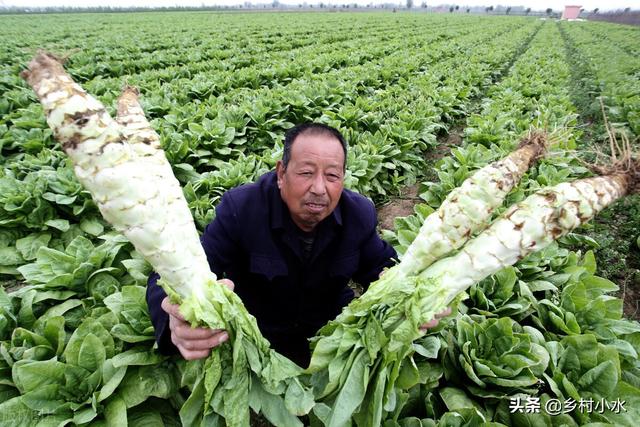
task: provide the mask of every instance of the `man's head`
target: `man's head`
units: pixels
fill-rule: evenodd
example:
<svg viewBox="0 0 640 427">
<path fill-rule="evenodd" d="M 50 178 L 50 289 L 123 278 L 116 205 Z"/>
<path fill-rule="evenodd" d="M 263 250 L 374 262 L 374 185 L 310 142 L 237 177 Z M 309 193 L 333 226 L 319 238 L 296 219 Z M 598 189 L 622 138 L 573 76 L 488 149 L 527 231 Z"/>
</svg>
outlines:
<svg viewBox="0 0 640 427">
<path fill-rule="evenodd" d="M 343 182 L 346 165 L 346 143 L 339 131 L 326 125 L 314 123 L 305 123 L 289 130 L 285 136 L 283 159 L 277 163 L 276 169 L 278 186 L 283 200 L 287 205 L 292 218 L 295 224 L 304 231 L 312 231 L 316 225 L 332 213 L 339 201 L 343 187 Z"/>
</svg>

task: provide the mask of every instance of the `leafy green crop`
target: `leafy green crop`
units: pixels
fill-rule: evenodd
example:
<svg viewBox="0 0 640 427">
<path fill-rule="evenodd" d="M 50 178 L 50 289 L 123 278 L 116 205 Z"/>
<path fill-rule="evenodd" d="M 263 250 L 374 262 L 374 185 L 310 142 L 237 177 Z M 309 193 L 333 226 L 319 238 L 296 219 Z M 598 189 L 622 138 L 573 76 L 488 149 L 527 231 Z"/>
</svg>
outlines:
<svg viewBox="0 0 640 427">
<path fill-rule="evenodd" d="M 587 174 L 579 160 L 583 133 L 593 130 L 577 120 L 583 106 L 573 104 L 570 80 L 577 77 L 562 45 L 568 43 L 589 69 L 591 97 L 602 96 L 609 118 L 637 138 L 637 30 L 589 22 L 579 26 L 515 17 L 476 16 L 461 14 L 199 14 L 126 14 L 2 16 L 0 67 L 0 279 L 7 280 L 0 289 L 0 425 L 73 424 L 189 425 L 202 418 L 213 424 L 233 410 L 268 413 L 274 424 L 293 425 L 314 403 L 301 387 L 283 391 L 279 400 L 260 385 L 252 388 L 247 402 L 234 401 L 237 390 L 215 390 L 213 384 L 230 371 L 218 369 L 216 362 L 229 364 L 233 357 L 228 348 L 209 362 L 187 362 L 161 356 L 153 348 L 153 334 L 144 296 L 149 267 L 126 241 L 112 234 L 77 181 L 46 126 L 40 106 L 17 74 L 38 45 L 62 54 L 72 52 L 68 64 L 71 74 L 111 109 L 124 82 L 140 87 L 141 99 L 184 191 L 200 230 L 215 217 L 215 205 L 225 190 L 253 180 L 274 166 L 281 153 L 282 135 L 292 124 L 313 120 L 337 126 L 350 141 L 346 186 L 381 202 L 399 193 L 401 187 L 423 181 L 440 138 L 453 126 L 465 125 L 464 144 L 436 163 L 438 182 L 424 183 L 420 190 L 426 203 L 416 206 L 416 215 L 396 220 L 396 231 L 383 234 L 402 254 L 427 215 L 474 170 L 504 154 L 531 125 L 557 130 L 551 157 L 532 170 L 506 200 L 510 205 L 538 188 Z M 378 371 L 380 380 L 389 370 L 367 367 L 368 351 L 364 348 L 350 360 L 336 359 L 327 381 L 351 383 L 344 395 L 315 404 L 309 423 L 319 426 L 329 421 L 368 425 L 374 412 L 384 426 L 526 425 L 579 425 L 595 422 L 633 426 L 640 406 L 640 332 L 636 323 L 623 319 L 615 284 L 598 276 L 593 253 L 570 251 L 575 245 L 596 251 L 619 244 L 601 233 L 596 242 L 578 233 L 473 286 L 455 316 L 417 340 L 394 363 L 395 386 L 384 389 L 385 405 L 369 408 L 375 397 L 362 392 L 365 376 Z M 627 412 L 581 413 L 575 410 L 559 416 L 509 411 L 509 398 L 539 398 L 542 405 L 552 399 L 625 399 Z M 381 346 L 378 330 L 365 331 L 369 350 Z M 353 367 L 340 378 L 335 377 L 345 363 Z M 242 380 L 262 384 L 251 376 Z"/>
</svg>

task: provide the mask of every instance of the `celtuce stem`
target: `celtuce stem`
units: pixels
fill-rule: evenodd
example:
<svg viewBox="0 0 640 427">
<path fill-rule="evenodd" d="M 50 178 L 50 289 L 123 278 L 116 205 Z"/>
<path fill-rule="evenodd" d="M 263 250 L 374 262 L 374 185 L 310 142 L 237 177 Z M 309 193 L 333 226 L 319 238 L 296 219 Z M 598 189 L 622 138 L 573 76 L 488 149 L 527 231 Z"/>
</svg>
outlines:
<svg viewBox="0 0 640 427">
<path fill-rule="evenodd" d="M 49 54 L 39 53 L 22 75 L 34 89 L 44 109 L 47 121 L 66 154 L 72 159 L 77 178 L 90 192 L 104 218 L 127 237 L 163 278 L 183 298 L 191 295 L 204 296 L 203 290 L 206 285 L 215 281 L 216 277 L 210 270 L 185 198 L 159 143 L 157 134 L 150 128 L 135 97 L 127 90 L 119 102 L 119 123 L 111 118 L 102 104 L 73 81 L 56 58 Z"/>
<path fill-rule="evenodd" d="M 451 191 L 436 211 L 427 217 L 420 229 L 418 236 L 407 249 L 398 267 L 401 274 L 407 276 L 418 274 L 434 262 L 464 245 L 471 236 L 487 227 L 496 208 L 500 207 L 508 193 L 517 185 L 524 174 L 546 151 L 546 134 L 533 132 L 521 141 L 519 148 L 507 156 L 480 169 L 464 181 L 461 186 Z"/>
<path fill-rule="evenodd" d="M 583 179 L 568 183 L 564 183 L 539 191 L 508 210 L 489 228 L 472 240 L 455 256 L 439 260 L 418 277 L 425 279 L 437 280 L 440 286 L 449 290 L 446 302 L 451 301 L 457 294 L 486 277 L 497 272 L 504 267 L 512 265 L 529 254 L 544 248 L 557 238 L 565 235 L 591 218 L 607 206 L 627 194 L 630 190 L 633 177 L 627 173 L 617 173 L 612 175 Z"/>
<path fill-rule="evenodd" d="M 346 322 L 351 312 L 385 299 L 391 287 L 421 273 L 433 263 L 460 248 L 476 233 L 488 227 L 493 213 L 502 203 L 511 190 L 515 187 L 526 172 L 546 151 L 548 143 L 546 134 L 538 131 L 531 131 L 520 143 L 517 149 L 505 157 L 480 169 L 464 181 L 461 186 L 452 190 L 437 210 L 427 217 L 414 241 L 409 245 L 400 263 L 385 272 L 383 278 L 371 284 L 368 290 L 355 302 L 339 316 L 338 321 Z"/>
</svg>

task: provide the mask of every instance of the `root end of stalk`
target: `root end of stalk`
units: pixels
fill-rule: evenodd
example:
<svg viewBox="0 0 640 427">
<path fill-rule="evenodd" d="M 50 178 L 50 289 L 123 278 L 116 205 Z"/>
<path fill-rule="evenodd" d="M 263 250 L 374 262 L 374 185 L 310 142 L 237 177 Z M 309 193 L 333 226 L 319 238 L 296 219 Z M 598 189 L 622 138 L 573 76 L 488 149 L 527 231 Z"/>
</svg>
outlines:
<svg viewBox="0 0 640 427">
<path fill-rule="evenodd" d="M 26 80 L 29 85 L 33 87 L 39 82 L 46 78 L 57 75 L 65 74 L 63 64 L 66 60 L 66 57 L 60 57 L 50 52 L 39 50 L 35 57 L 29 62 L 27 69 L 23 70 L 20 74 L 21 77 Z"/>
<path fill-rule="evenodd" d="M 129 97 L 129 96 L 137 98 L 140 94 L 140 92 L 138 88 L 134 86 L 127 84 L 125 84 L 122 88 L 120 97 L 126 96 Z"/>
<path fill-rule="evenodd" d="M 117 101 L 117 117 L 119 118 L 128 115 L 130 109 L 139 106 L 139 89 L 131 85 L 125 84 L 122 89 L 119 97 Z"/>
<path fill-rule="evenodd" d="M 608 121 L 603 101 L 600 99 L 601 110 L 603 115 L 603 119 L 609 140 L 610 155 L 605 154 L 601 149 L 596 152 L 596 163 L 585 165 L 594 173 L 601 175 L 621 175 L 625 178 L 628 193 L 640 193 L 640 153 L 634 151 L 631 147 L 631 143 L 626 133 L 622 130 L 614 128 Z"/>
<path fill-rule="evenodd" d="M 517 148 L 520 149 L 526 147 L 530 147 L 533 151 L 530 162 L 530 165 L 538 160 L 543 157 L 547 150 L 549 144 L 549 140 L 547 132 L 542 130 L 536 129 L 531 129 L 527 135 L 520 142 Z"/>
<path fill-rule="evenodd" d="M 622 157 L 618 157 L 616 161 L 613 161 L 609 164 L 591 164 L 587 165 L 590 170 L 597 175 L 606 176 L 616 176 L 625 181 L 624 185 L 627 189 L 627 194 L 640 193 L 640 158 L 634 158 L 631 153 L 625 153 Z"/>
</svg>

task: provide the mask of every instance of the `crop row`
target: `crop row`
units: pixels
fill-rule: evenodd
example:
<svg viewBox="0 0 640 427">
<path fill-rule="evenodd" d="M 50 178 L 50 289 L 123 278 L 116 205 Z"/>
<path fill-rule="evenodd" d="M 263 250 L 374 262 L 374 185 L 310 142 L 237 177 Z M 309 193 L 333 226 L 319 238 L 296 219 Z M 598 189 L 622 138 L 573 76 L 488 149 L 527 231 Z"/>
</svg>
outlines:
<svg viewBox="0 0 640 427">
<path fill-rule="evenodd" d="M 179 178 L 187 182 L 186 191 L 199 224 L 203 226 L 213 215 L 212 204 L 224 190 L 251 180 L 274 165 L 278 147 L 273 148 L 273 141 L 279 141 L 287 119 L 294 121 L 296 117 L 287 116 L 292 111 L 304 118 L 337 122 L 352 138 L 355 146 L 349 157 L 351 174 L 347 183 L 372 196 L 381 195 L 401 182 L 415 180 L 423 168 L 421 155 L 426 143 L 434 144 L 433 132 L 451 120 L 452 111 L 464 111 L 471 98 L 483 86 L 490 84 L 502 65 L 509 62 L 535 30 L 535 26 L 525 26 L 513 33 L 502 30 L 503 35 L 489 41 L 498 31 L 479 38 L 473 35 L 464 36 L 449 46 L 433 46 L 429 56 L 411 55 L 400 52 L 377 66 L 382 82 L 373 87 L 367 85 L 371 75 L 364 67 L 350 73 L 334 72 L 331 80 L 318 77 L 313 83 L 301 80 L 275 90 L 266 89 L 252 95 L 253 99 L 238 106 L 186 104 L 181 116 L 189 125 L 180 125 L 177 114 L 156 121 L 166 150 Z M 50 131 L 43 128 L 41 114 L 36 107 L 31 116 L 25 113 L 4 136 L 5 148 L 21 151 L 15 162 L 5 162 L 1 219 L 6 226 L 18 227 L 18 238 L 25 235 L 26 230 L 48 230 L 56 235 L 67 233 L 70 224 L 80 224 L 79 215 L 90 221 L 96 216 L 95 208 L 63 162 L 57 150 L 42 149 L 50 138 Z M 253 133 L 253 146 L 261 134 L 269 139 L 252 150 L 257 154 L 238 156 L 239 151 L 225 152 L 225 143 L 242 144 L 243 135 Z M 463 54 L 470 58 L 469 67 L 463 67 L 455 58 Z M 349 89 L 354 85 L 347 77 L 358 79 L 361 95 Z M 208 117 L 218 118 L 218 107 L 226 120 L 222 126 Z M 308 99 L 293 99 L 297 91 L 310 94 Z M 15 255 L 12 263 L 7 262 L 7 272 L 21 261 Z M 195 168 L 201 171 L 214 168 L 200 177 Z M 481 50 L 471 49 L 481 41 Z M 200 107 L 197 111 L 189 110 L 189 105 Z M 340 87 L 340 95 L 329 92 Z M 25 157 L 25 151 L 39 154 Z M 439 56 L 450 59 L 437 62 Z M 409 78 L 417 71 L 417 78 Z M 312 104 L 311 99 L 323 104 Z"/>
<path fill-rule="evenodd" d="M 384 35 L 391 30 L 377 28 L 372 32 L 356 33 L 345 31 L 341 34 L 319 37 L 306 36 L 299 38 L 291 38 L 294 42 L 284 46 L 247 40 L 247 47 L 215 37 L 204 42 L 197 40 L 157 52 L 144 52 L 142 56 L 133 56 L 129 44 L 117 46 L 104 46 L 83 52 L 77 52 L 71 56 L 69 67 L 71 74 L 77 79 L 83 82 L 97 78 L 93 93 L 101 95 L 109 89 L 114 97 L 119 90 L 125 74 L 137 74 L 149 70 L 141 76 L 142 80 L 165 82 L 181 77 L 191 78 L 193 74 L 209 74 L 227 72 L 254 65 L 263 68 L 265 63 L 277 62 L 276 58 L 290 62 L 292 58 L 304 63 L 306 51 L 312 49 L 308 57 L 312 58 L 330 50 L 354 50 L 360 39 L 374 36 L 381 39 L 392 41 L 393 37 Z M 3 67 L 7 73 L 0 82 L 0 88 L 7 91 L 4 96 L 8 104 L 0 108 L 4 115 L 13 109 L 25 106 L 33 101 L 33 97 L 18 76 L 19 66 L 34 53 L 29 49 Z M 51 47 L 51 51 L 64 53 L 70 50 L 62 46 Z M 100 59 L 99 49 L 109 53 L 110 57 Z M 317 72 L 311 64 L 310 69 Z M 141 80 L 135 76 L 136 82 Z"/>
<path fill-rule="evenodd" d="M 601 22 L 594 22 L 594 24 L 582 29 L 599 39 L 608 42 L 610 46 L 615 46 L 615 48 L 621 49 L 632 56 L 636 57 L 640 56 L 640 31 L 637 27 L 625 25 L 610 26 Z M 616 55 L 615 51 L 610 53 L 612 58 Z"/>
<path fill-rule="evenodd" d="M 267 96 L 256 97 L 253 105 L 269 107 L 263 109 L 262 116 L 266 125 L 282 124 L 282 120 L 297 120 L 286 116 L 296 107 L 306 109 L 298 116 L 310 120 L 321 120 L 340 127 L 350 140 L 352 147 L 349 154 L 347 184 L 375 199 L 397 189 L 399 184 L 410 184 L 424 172 L 422 152 L 435 142 L 434 134 L 454 118 L 454 112 L 463 113 L 480 87 L 490 84 L 501 64 L 508 63 L 535 28 L 530 27 L 495 39 L 475 53 L 464 67 L 460 65 L 455 56 L 436 63 L 411 79 L 399 79 L 397 84 L 363 94 L 354 99 L 352 92 L 336 99 L 335 87 L 322 80 L 315 85 L 298 86 L 288 85 L 276 99 L 270 102 Z M 277 154 L 277 149 L 266 148 L 266 153 L 251 154 L 238 160 L 232 158 L 227 164 L 215 161 L 215 170 L 204 174 L 193 182 L 200 189 L 201 199 L 193 202 L 199 206 L 210 206 L 224 190 L 241 183 L 237 179 L 253 179 L 271 165 Z M 405 56 L 398 62 L 388 62 L 387 72 L 393 73 L 394 68 L 405 71 L 417 68 L 406 64 Z M 290 102 L 297 92 L 294 87 L 314 95 L 307 102 L 299 104 Z M 212 213 L 209 209 L 209 215 L 201 219 L 201 211 L 195 214 L 201 224 L 206 222 Z M 266 128 L 270 135 L 278 133 L 278 128 Z M 176 141 L 179 135 L 176 130 L 171 141 Z M 325 104 L 318 105 L 308 102 L 318 100 Z M 359 76 L 370 77 L 364 69 Z M 210 132 L 207 141 L 215 141 Z M 192 139 L 188 146 L 197 146 Z M 186 138 L 194 133 L 187 131 Z M 212 123 L 204 119 L 203 123 Z M 247 129 L 254 123 L 249 123 Z"/>
<path fill-rule="evenodd" d="M 603 38 L 599 37 L 591 32 L 580 27 L 563 25 L 562 28 L 573 49 L 584 64 L 589 67 L 598 84 L 599 93 L 606 107 L 606 111 L 610 121 L 626 128 L 635 136 L 640 136 L 640 81 L 637 76 L 640 69 L 640 57 L 629 54 L 620 47 Z"/>
</svg>

